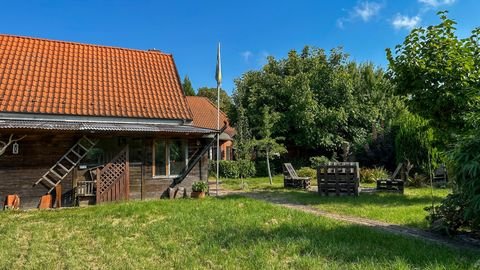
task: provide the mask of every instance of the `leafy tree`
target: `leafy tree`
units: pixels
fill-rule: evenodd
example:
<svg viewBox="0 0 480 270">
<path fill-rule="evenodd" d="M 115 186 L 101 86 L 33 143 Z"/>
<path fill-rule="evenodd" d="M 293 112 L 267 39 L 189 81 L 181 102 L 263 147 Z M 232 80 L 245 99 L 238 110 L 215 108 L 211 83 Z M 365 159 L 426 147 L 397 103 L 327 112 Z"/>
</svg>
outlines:
<svg viewBox="0 0 480 270">
<path fill-rule="evenodd" d="M 236 126 L 236 132 L 234 144 L 235 144 L 236 150 L 235 154 L 238 165 L 239 171 L 239 175 L 241 179 L 242 183 L 242 190 L 244 187 L 244 178 L 255 175 L 255 167 L 252 161 L 252 155 L 254 148 L 254 142 L 252 139 L 251 134 L 248 123 L 248 120 L 245 115 L 245 109 L 241 105 L 238 109 L 238 120 Z"/>
<path fill-rule="evenodd" d="M 195 96 L 195 92 L 193 88 L 190 80 L 188 76 L 185 76 L 185 77 L 182 84 L 183 89 L 185 93 L 185 95 L 190 96 Z"/>
<path fill-rule="evenodd" d="M 453 195 L 443 200 L 441 207 L 430 207 L 431 212 L 429 218 L 433 227 L 446 227 L 446 231 L 455 230 L 464 225 L 471 227 L 468 229 L 480 230 L 480 180 L 480 167 L 479 163 L 480 149 L 478 126 L 478 119 L 480 107 L 480 28 L 474 29 L 470 37 L 459 39 L 455 33 L 456 22 L 447 17 L 447 11 L 437 13 L 441 20 L 440 24 L 423 28 L 414 29 L 406 38 L 403 44 L 396 46 L 396 56 L 387 48 L 387 57 L 390 63 L 390 75 L 398 86 L 397 92 L 407 97 L 407 104 L 412 111 L 429 120 L 432 126 L 441 134 L 442 141 L 445 148 L 453 144 L 453 149 L 449 155 L 453 163 L 456 187 Z"/>
<path fill-rule="evenodd" d="M 274 158 L 274 155 L 280 155 L 287 152 L 287 151 L 283 144 L 279 143 L 278 141 L 284 138 L 272 138 L 272 129 L 278 121 L 278 113 L 272 111 L 266 106 L 262 108 L 262 116 L 263 124 L 260 128 L 259 134 L 261 135 L 261 139 L 255 141 L 255 144 L 260 153 L 266 157 L 267 168 L 270 184 L 271 185 L 273 184 L 272 177 L 271 173 L 270 160 Z"/>
<path fill-rule="evenodd" d="M 220 89 L 220 110 L 221 110 L 228 115 L 230 120 L 231 120 L 231 112 L 233 107 L 233 103 L 231 98 L 224 89 Z M 217 103 L 217 88 L 202 87 L 198 89 L 197 90 L 197 96 L 201 96 L 206 97 L 214 104 L 216 105 Z"/>
<path fill-rule="evenodd" d="M 242 105 L 245 109 L 254 136 L 258 138 L 263 121 L 263 116 L 257 110 L 267 105 L 272 111 L 277 112 L 280 124 L 273 126 L 271 131 L 273 137 L 284 137 L 286 146 L 309 150 L 331 156 L 335 152 L 342 152 L 341 145 L 345 142 L 355 145 L 366 140 L 373 124 L 388 120 L 396 115 L 403 103 L 401 99 L 394 96 L 393 86 L 385 76 L 383 71 L 370 64 L 357 64 L 353 62 L 348 62 L 348 56 L 339 49 L 335 49 L 326 54 L 324 50 L 306 46 L 300 54 L 294 50 L 290 51 L 287 58 L 283 59 L 268 58 L 268 62 L 260 71 L 249 71 L 235 81 L 236 87 L 234 94 L 234 99 L 236 106 Z"/>
<path fill-rule="evenodd" d="M 468 115 L 479 111 L 480 106 L 480 28 L 473 30 L 471 36 L 460 40 L 455 33 L 455 21 L 447 17 L 447 11 L 437 13 L 441 20 L 440 24 L 412 30 L 401 45 L 396 46 L 395 55 L 387 48 L 387 57 L 389 62 L 390 76 L 397 85 L 397 93 L 406 97 L 409 108 L 414 112 L 427 119 L 432 119 L 431 123 L 441 131 L 446 131 L 447 138 L 457 133 L 468 130 L 466 119 Z"/>
</svg>

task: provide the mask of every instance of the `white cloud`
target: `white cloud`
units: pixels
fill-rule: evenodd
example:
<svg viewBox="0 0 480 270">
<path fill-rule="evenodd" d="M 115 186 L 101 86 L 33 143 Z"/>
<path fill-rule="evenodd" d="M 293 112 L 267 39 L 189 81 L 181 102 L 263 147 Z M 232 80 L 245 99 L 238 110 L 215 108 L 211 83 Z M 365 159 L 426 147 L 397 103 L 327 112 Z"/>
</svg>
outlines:
<svg viewBox="0 0 480 270">
<path fill-rule="evenodd" d="M 409 30 L 415 27 L 420 23 L 421 19 L 419 16 L 417 16 L 411 17 L 398 14 L 397 14 L 393 20 L 392 23 L 395 29 L 400 29 L 404 28 L 405 29 L 409 29 Z"/>
<path fill-rule="evenodd" d="M 241 54 L 244 60 L 244 61 L 248 63 L 253 54 L 252 52 L 247 50 L 247 51 L 242 52 Z"/>
<path fill-rule="evenodd" d="M 450 5 L 456 2 L 456 0 L 419 0 L 417 1 L 428 6 L 432 7 L 436 7 L 444 5 Z"/>
<path fill-rule="evenodd" d="M 346 22 L 352 22 L 359 19 L 365 22 L 369 21 L 380 13 L 380 11 L 383 7 L 383 4 L 379 2 L 367 1 L 361 1 L 351 10 L 348 12 L 348 16 L 337 19 L 337 28 L 343 29 Z"/>
<path fill-rule="evenodd" d="M 383 6 L 379 3 L 366 1 L 360 3 L 356 6 L 354 8 L 354 16 L 359 17 L 365 22 L 369 21 L 371 18 L 377 15 L 382 7 Z"/>
</svg>

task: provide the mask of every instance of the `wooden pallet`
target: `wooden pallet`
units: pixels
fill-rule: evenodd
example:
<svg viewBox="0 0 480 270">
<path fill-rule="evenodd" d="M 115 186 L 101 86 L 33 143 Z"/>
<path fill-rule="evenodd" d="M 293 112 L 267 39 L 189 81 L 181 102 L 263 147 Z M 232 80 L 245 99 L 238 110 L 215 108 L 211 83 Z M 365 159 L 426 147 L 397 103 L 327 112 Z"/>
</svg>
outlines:
<svg viewBox="0 0 480 270">
<path fill-rule="evenodd" d="M 333 162 L 329 163 L 320 165 L 317 169 L 318 193 L 322 196 L 327 196 L 331 195 L 340 196 L 345 195 L 354 196 L 358 196 L 359 192 L 359 164 L 356 162 Z"/>
</svg>

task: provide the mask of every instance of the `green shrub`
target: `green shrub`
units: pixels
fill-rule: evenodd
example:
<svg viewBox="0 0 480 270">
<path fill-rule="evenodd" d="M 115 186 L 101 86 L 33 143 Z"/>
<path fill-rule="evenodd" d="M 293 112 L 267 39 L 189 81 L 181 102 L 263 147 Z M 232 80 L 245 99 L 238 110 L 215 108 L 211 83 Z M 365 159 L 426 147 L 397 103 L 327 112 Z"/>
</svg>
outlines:
<svg viewBox="0 0 480 270">
<path fill-rule="evenodd" d="M 327 157 L 323 156 L 313 156 L 315 157 L 310 157 L 311 168 L 315 169 L 322 164 L 324 164 L 330 161 Z"/>
<path fill-rule="evenodd" d="M 234 179 L 239 178 L 239 169 L 238 165 L 236 161 L 225 160 L 221 160 L 219 163 L 219 169 L 220 177 L 229 178 Z"/>
<path fill-rule="evenodd" d="M 430 185 L 430 178 L 427 176 L 429 175 L 419 174 L 415 173 L 413 177 L 408 177 L 407 181 L 407 185 L 409 186 L 416 187 L 421 187 Z"/>
<path fill-rule="evenodd" d="M 374 169 L 368 168 L 361 168 L 360 171 L 360 181 L 363 183 L 375 183 L 377 180 L 382 179 L 387 179 L 389 176 L 388 172 L 383 168 L 381 167 L 379 168 L 372 168 Z"/>
<path fill-rule="evenodd" d="M 297 170 L 296 171 L 298 176 L 303 177 L 309 177 L 313 180 L 316 179 L 316 169 L 313 169 L 309 167 L 303 167 Z"/>
<path fill-rule="evenodd" d="M 192 185 L 192 191 L 197 192 L 206 192 L 208 190 L 208 186 L 206 182 L 202 182 L 201 181 L 197 182 L 194 182 Z"/>
<path fill-rule="evenodd" d="M 430 227 L 433 231 L 444 234 L 451 235 L 455 233 L 459 229 L 463 227 L 472 227 L 472 224 L 466 218 L 465 211 L 468 206 L 468 202 L 464 199 L 466 198 L 460 194 L 450 194 L 442 201 L 441 205 L 433 207 L 427 207 L 424 209 L 430 213 L 426 218 L 430 222 Z"/>
<path fill-rule="evenodd" d="M 256 174 L 256 170 L 254 162 L 249 160 L 240 160 L 236 161 L 238 168 L 239 173 L 239 177 L 247 178 L 250 177 L 254 176 Z"/>
</svg>

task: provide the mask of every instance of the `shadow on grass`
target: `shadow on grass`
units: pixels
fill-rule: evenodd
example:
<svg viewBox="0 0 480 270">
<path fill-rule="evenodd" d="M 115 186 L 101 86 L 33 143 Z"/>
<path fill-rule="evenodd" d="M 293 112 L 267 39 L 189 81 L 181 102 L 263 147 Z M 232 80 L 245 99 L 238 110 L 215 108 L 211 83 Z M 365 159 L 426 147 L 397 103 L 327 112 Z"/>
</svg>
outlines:
<svg viewBox="0 0 480 270">
<path fill-rule="evenodd" d="M 402 268 L 406 265 L 412 268 L 424 269 L 428 268 L 469 269 L 475 262 L 474 258 L 480 254 L 468 251 L 457 251 L 441 246 L 414 239 L 383 232 L 361 226 L 342 223 L 312 216 L 304 213 L 294 212 L 287 219 L 284 211 L 290 211 L 286 209 L 278 209 L 278 214 L 254 224 L 250 222 L 240 227 L 228 224 L 220 228 L 215 228 L 209 235 L 209 241 L 219 245 L 221 249 L 230 250 L 244 249 L 245 251 L 254 250 L 263 247 L 275 253 L 279 260 L 295 257 L 294 261 L 288 261 L 290 267 L 295 267 L 295 260 L 301 261 L 303 260 L 336 265 L 336 266 L 351 265 L 375 266 L 377 268 Z M 220 199 L 225 200 L 239 200 L 239 196 L 231 196 Z"/>
</svg>

